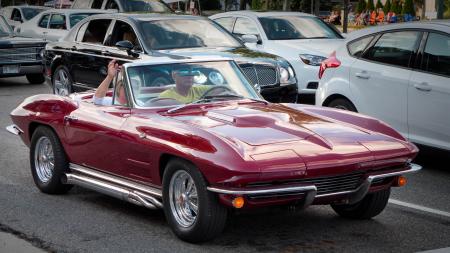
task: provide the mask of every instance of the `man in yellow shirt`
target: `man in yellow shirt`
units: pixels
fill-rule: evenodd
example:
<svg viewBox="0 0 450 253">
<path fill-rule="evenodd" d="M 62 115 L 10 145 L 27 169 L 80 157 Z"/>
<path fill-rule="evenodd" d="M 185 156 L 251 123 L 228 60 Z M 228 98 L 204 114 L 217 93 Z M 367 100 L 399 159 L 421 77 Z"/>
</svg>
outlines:
<svg viewBox="0 0 450 253">
<path fill-rule="evenodd" d="M 205 92 L 211 88 L 211 86 L 203 85 L 198 85 L 194 86 L 194 76 L 198 75 L 198 71 L 194 71 L 190 69 L 177 69 L 172 71 L 172 76 L 175 81 L 176 86 L 167 90 L 166 90 L 159 95 L 159 98 L 164 98 L 173 99 L 183 104 L 191 103 L 199 99 Z"/>
</svg>

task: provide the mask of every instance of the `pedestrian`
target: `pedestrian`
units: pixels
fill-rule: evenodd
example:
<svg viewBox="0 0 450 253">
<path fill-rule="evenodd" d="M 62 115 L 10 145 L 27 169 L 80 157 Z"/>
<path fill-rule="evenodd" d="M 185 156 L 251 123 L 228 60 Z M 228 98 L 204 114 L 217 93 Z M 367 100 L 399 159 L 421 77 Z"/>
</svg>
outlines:
<svg viewBox="0 0 450 253">
<path fill-rule="evenodd" d="M 385 17 L 384 11 L 380 8 L 379 7 L 378 15 L 377 20 L 378 18 L 378 23 L 383 24 Z"/>
</svg>

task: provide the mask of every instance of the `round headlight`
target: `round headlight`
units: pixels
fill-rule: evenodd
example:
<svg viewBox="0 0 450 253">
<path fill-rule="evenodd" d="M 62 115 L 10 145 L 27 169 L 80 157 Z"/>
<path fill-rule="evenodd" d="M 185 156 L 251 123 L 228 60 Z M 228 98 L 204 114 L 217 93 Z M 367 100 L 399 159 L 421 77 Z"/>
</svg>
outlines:
<svg viewBox="0 0 450 253">
<path fill-rule="evenodd" d="M 289 72 L 286 68 L 282 67 L 280 67 L 280 83 L 287 83 L 289 80 L 290 76 Z"/>
</svg>

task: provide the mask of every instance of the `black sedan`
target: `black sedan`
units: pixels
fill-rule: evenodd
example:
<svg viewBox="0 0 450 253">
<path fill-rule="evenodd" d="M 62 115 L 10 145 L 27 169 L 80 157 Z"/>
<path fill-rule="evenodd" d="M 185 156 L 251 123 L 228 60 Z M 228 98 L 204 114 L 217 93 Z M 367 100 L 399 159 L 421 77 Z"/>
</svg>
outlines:
<svg viewBox="0 0 450 253">
<path fill-rule="evenodd" d="M 45 65 L 47 77 L 56 94 L 67 95 L 74 91 L 80 91 L 97 87 L 106 75 L 106 68 L 109 61 L 115 59 L 122 63 L 155 57 L 168 56 L 179 58 L 187 58 L 205 55 L 215 55 L 234 59 L 239 65 L 249 80 L 261 93 L 268 100 L 274 102 L 295 102 L 297 93 L 297 82 L 294 71 L 288 62 L 282 58 L 270 54 L 249 50 L 236 38 L 220 26 L 206 18 L 193 16 L 150 14 L 122 14 L 118 13 L 92 16 L 80 22 L 71 31 L 62 41 L 48 44 L 45 55 Z M 151 86 L 165 85 L 172 82 L 170 75 L 155 76 L 152 83 L 146 85 Z"/>
<path fill-rule="evenodd" d="M 45 41 L 38 39 L 23 38 L 14 36 L 12 29 L 6 21 L 3 16 L 0 16 L 0 78 L 3 77 L 26 76 L 27 80 L 32 84 L 40 84 L 44 82 L 42 59 L 45 47 Z"/>
</svg>

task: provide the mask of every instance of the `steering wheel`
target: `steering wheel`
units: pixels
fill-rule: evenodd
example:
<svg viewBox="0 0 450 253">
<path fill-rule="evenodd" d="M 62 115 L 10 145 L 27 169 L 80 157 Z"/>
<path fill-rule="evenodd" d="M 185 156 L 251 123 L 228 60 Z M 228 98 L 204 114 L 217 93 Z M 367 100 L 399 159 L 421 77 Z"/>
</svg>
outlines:
<svg viewBox="0 0 450 253">
<path fill-rule="evenodd" d="M 158 97 L 151 99 L 143 104 L 145 105 L 143 106 L 148 106 L 153 105 L 151 106 L 159 105 L 157 106 L 175 105 L 180 105 L 181 103 L 176 100 L 172 98 L 162 98 Z"/>
<path fill-rule="evenodd" d="M 228 92 L 229 92 L 233 94 L 236 94 L 236 92 L 227 86 L 221 85 L 217 86 L 215 86 L 206 91 L 199 99 L 203 99 L 208 96 L 212 95 L 213 91 L 216 91 L 218 93 L 215 94 L 216 95 L 223 93 Z M 222 92 L 218 92 L 217 90 L 222 90 Z"/>
</svg>

